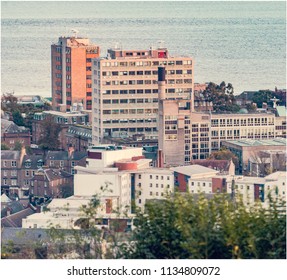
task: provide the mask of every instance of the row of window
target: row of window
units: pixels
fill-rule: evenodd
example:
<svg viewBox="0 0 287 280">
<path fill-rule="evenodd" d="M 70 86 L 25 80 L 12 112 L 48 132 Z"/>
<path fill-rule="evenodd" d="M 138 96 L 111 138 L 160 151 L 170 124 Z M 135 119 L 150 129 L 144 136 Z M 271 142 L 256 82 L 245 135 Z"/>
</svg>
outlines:
<svg viewBox="0 0 287 280">
<path fill-rule="evenodd" d="M 179 60 L 159 61 L 147 61 L 149 60 L 143 61 L 130 61 L 126 62 L 112 61 L 100 61 L 94 60 L 94 65 L 97 66 L 100 62 L 101 66 L 108 67 L 112 66 L 113 67 L 119 67 L 117 66 L 124 67 L 144 66 L 150 66 L 169 65 L 192 65 L 192 60 Z"/>
<path fill-rule="evenodd" d="M 17 167 L 17 161 L 10 161 L 10 166 L 13 167 Z M 4 159 L 3 163 L 3 167 L 8 167 L 9 163 L 9 161 L 5 161 Z"/>
<path fill-rule="evenodd" d="M 11 179 L 11 186 L 16 186 L 17 184 L 17 180 L 15 179 Z M 8 179 L 3 179 L 3 185 L 8 185 Z"/>
<path fill-rule="evenodd" d="M 157 103 L 158 101 L 158 99 L 157 98 L 153 98 L 147 99 L 138 98 L 138 99 L 106 99 L 103 100 L 103 104 L 132 104 L 139 103 L 137 104 L 148 103 Z"/>
<path fill-rule="evenodd" d="M 214 126 L 237 126 L 242 125 L 240 126 L 254 125 L 252 124 L 259 125 L 267 125 L 267 118 L 246 118 L 244 119 L 212 119 L 211 121 L 211 125 Z M 274 119 L 272 118 L 268 118 L 268 125 L 273 125 L 274 123 Z"/>
<path fill-rule="evenodd" d="M 158 94 L 158 90 L 157 88 L 155 89 L 142 89 L 124 90 L 103 90 L 102 93 L 103 95 L 116 94 L 153 94 Z M 169 88 L 165 90 L 168 92 L 166 93 L 189 93 L 189 95 L 192 91 L 192 89 L 190 88 Z M 113 83 L 112 85 L 118 85 L 118 81 L 113 81 Z M 95 89 L 94 89 L 94 93 L 97 94 L 99 90 Z M 106 84 L 110 85 L 112 84 L 110 82 L 106 82 Z"/>
<path fill-rule="evenodd" d="M 103 110 L 103 115 L 120 114 L 157 114 L 158 110 L 159 109 L 115 109 L 113 110 Z"/>
<path fill-rule="evenodd" d="M 133 76 L 137 75 L 139 76 L 148 75 L 146 76 L 153 75 L 157 75 L 159 71 L 155 70 L 152 71 L 150 70 L 146 71 L 104 71 L 102 72 L 102 76 Z M 177 74 L 177 75 L 188 74 L 192 74 L 192 70 L 190 69 L 184 70 L 181 69 L 177 70 L 168 70 L 167 73 L 168 75 L 172 75 Z M 95 70 L 94 70 L 94 74 L 97 75 L 99 71 Z"/>
<path fill-rule="evenodd" d="M 142 84 L 149 85 L 157 85 L 159 81 L 155 80 L 114 80 L 105 80 L 101 82 L 104 86 L 111 85 L 144 85 Z M 192 83 L 192 79 L 168 79 L 167 82 L 168 85 L 181 84 L 190 84 Z M 95 84 L 99 83 L 98 82 L 95 78 L 94 83 Z"/>
<path fill-rule="evenodd" d="M 10 172 L 11 176 L 17 176 L 17 170 L 11 170 Z M 6 170 L 3 170 L 3 174 L 1 174 L 5 177 L 10 176 L 8 174 L 10 173 Z"/>
<path fill-rule="evenodd" d="M 109 120 L 104 120 L 103 123 L 106 124 L 110 124 L 127 123 L 152 123 L 152 122 L 156 123 L 157 121 L 157 119 L 153 118 L 149 119 L 125 119 Z"/>
</svg>

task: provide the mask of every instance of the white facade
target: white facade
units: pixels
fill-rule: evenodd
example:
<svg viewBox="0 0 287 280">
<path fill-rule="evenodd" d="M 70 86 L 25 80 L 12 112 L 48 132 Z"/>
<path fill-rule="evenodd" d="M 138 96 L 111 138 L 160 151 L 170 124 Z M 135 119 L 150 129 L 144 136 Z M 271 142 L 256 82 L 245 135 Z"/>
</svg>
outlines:
<svg viewBox="0 0 287 280">
<path fill-rule="evenodd" d="M 111 166 L 117 161 L 124 159 L 129 159 L 133 157 L 142 156 L 142 148 L 123 147 L 119 147 L 111 145 L 99 145 L 101 146 L 97 146 L 102 149 L 91 149 L 87 150 L 92 154 L 98 155 L 98 159 L 88 157 L 86 161 L 87 161 L 87 167 L 96 168 L 104 168 L 110 166 Z M 114 150 L 108 148 L 111 147 L 118 147 Z"/>
<path fill-rule="evenodd" d="M 165 199 L 167 195 L 168 195 L 174 192 L 174 176 L 172 171 L 168 169 L 153 168 L 151 169 L 147 169 L 139 171 L 135 174 L 135 205 L 143 210 L 145 204 L 147 200 L 156 199 Z"/>
<path fill-rule="evenodd" d="M 265 208 L 269 203 L 268 196 L 269 192 L 273 198 L 281 198 L 286 202 L 286 172 L 276 172 L 263 178 L 242 176 L 224 176 L 220 175 L 214 176 L 207 178 L 193 178 L 189 179 L 188 184 L 188 188 L 190 193 L 203 193 L 210 194 L 215 192 L 213 186 L 212 178 L 217 179 L 225 179 L 226 192 L 230 194 L 232 193 L 232 184 L 234 187 L 234 192 L 240 194 L 242 198 L 245 205 L 253 205 L 257 200 L 262 202 L 262 204 Z"/>
<path fill-rule="evenodd" d="M 147 139 L 155 139 L 158 137 L 157 126 L 158 102 L 158 91 L 157 76 L 158 66 L 165 65 L 167 74 L 167 95 L 170 97 L 189 97 L 193 92 L 193 65 L 191 57 L 170 57 L 166 49 L 159 50 L 135 51 L 131 51 L 132 55 L 125 51 L 121 51 L 121 54 L 117 53 L 114 57 L 102 58 L 96 58 L 92 60 L 93 86 L 93 144 L 101 143 L 101 139 L 105 136 L 113 136 L 114 132 L 121 136 L 131 136 L 138 133 L 144 133 Z M 162 51 L 166 53 L 165 57 L 159 57 L 157 54 Z"/>
</svg>

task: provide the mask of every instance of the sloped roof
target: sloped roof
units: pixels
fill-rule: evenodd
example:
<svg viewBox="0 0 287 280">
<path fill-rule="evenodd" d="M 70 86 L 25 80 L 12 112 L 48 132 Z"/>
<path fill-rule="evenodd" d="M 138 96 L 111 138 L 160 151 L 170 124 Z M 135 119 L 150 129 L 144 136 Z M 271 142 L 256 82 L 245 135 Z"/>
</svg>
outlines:
<svg viewBox="0 0 287 280">
<path fill-rule="evenodd" d="M 12 201 L 4 192 L 1 196 L 1 204 L 6 203 L 8 203 Z"/>
<path fill-rule="evenodd" d="M 71 159 L 74 160 L 81 160 L 83 158 L 87 157 L 87 152 L 85 151 L 74 151 L 71 155 Z"/>
<path fill-rule="evenodd" d="M 277 106 L 276 109 L 279 117 L 286 117 L 286 107 L 284 106 Z"/>
<path fill-rule="evenodd" d="M 67 134 L 81 136 L 83 138 L 92 138 L 92 129 L 91 127 L 87 127 L 76 125 L 72 125 L 74 126 L 69 126 L 68 131 L 67 129 Z"/>
<path fill-rule="evenodd" d="M 1 218 L 5 217 L 6 216 L 7 216 L 8 209 L 9 209 L 11 214 L 17 213 L 18 212 L 24 209 L 25 208 L 21 203 L 20 201 L 12 200 L 11 201 L 7 203 L 3 209 L 1 211 Z"/>
<path fill-rule="evenodd" d="M 20 151 L 15 151 L 5 150 L 1 150 L 1 159 L 14 160 L 20 159 Z"/>
<path fill-rule="evenodd" d="M 27 132 L 30 130 L 26 128 L 25 127 L 16 125 L 13 121 L 10 121 L 5 119 L 1 119 L 1 131 L 3 132 L 10 133 L 14 133 Z"/>
<path fill-rule="evenodd" d="M 8 129 L 10 125 L 12 125 L 13 122 L 8 120 L 4 119 L 1 118 L 1 131 L 5 131 L 4 132 Z"/>
<path fill-rule="evenodd" d="M 44 156 L 42 155 L 25 155 L 23 159 L 22 166 L 22 168 L 27 168 L 25 165 L 26 162 L 30 162 L 31 166 L 28 168 L 32 169 L 38 169 L 37 165 L 38 161 L 42 160 L 43 164 L 44 162 Z"/>
<path fill-rule="evenodd" d="M 39 169 L 35 174 L 35 175 L 34 179 L 37 176 L 41 176 L 41 175 L 45 177 L 49 182 L 52 181 L 59 179 L 72 177 L 73 175 L 63 170 L 55 169 Z"/>
<path fill-rule="evenodd" d="M 193 160 L 189 163 L 192 165 L 196 165 L 195 164 L 203 166 L 214 169 L 214 170 L 218 170 L 222 172 L 223 171 L 229 171 L 230 163 L 231 163 L 230 160 Z"/>
<path fill-rule="evenodd" d="M 183 174 L 189 176 L 200 174 L 203 174 L 213 172 L 211 173 L 217 172 L 213 169 L 209 168 L 199 165 L 190 165 L 186 166 L 181 166 L 173 168 L 170 169 L 181 174 Z"/>
<path fill-rule="evenodd" d="M 48 151 L 46 158 L 48 160 L 68 160 L 68 152 L 66 151 Z"/>
<path fill-rule="evenodd" d="M 24 209 L 14 214 L 8 216 L 1 219 L 1 227 L 22 227 L 22 219 L 23 219 L 30 215 L 35 213 L 34 209 L 33 211 L 30 207 L 25 209 Z"/>
</svg>

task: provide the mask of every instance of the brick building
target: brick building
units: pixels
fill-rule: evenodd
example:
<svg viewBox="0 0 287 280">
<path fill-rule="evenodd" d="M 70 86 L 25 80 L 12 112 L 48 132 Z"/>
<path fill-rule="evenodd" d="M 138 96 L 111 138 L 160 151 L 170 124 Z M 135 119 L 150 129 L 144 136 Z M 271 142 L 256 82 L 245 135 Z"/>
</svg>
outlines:
<svg viewBox="0 0 287 280">
<path fill-rule="evenodd" d="M 89 148 L 88 147 L 92 145 L 92 130 L 91 126 L 79 125 L 70 125 L 66 133 L 66 147 L 64 147 L 65 151 L 69 149 L 69 147 L 73 147 L 75 151 L 85 151 Z"/>
<path fill-rule="evenodd" d="M 8 195 L 21 197 L 21 190 L 20 186 L 21 172 L 20 173 L 21 168 L 21 164 L 25 153 L 23 148 L 22 151 L 18 151 L 2 150 L 1 153 L 1 194 L 5 193 Z"/>
<path fill-rule="evenodd" d="M 46 196 L 51 197 L 62 197 L 62 187 L 67 186 L 71 188 L 73 181 L 73 176 L 69 173 L 66 172 L 62 170 L 50 169 L 40 169 L 35 172 L 32 182 L 31 180 L 31 182 L 30 191 L 32 195 L 42 197 Z"/>
<path fill-rule="evenodd" d="M 75 34 L 70 37 L 60 37 L 57 44 L 51 44 L 51 59 L 52 67 L 51 71 L 52 81 L 52 105 L 54 110 L 63 111 L 70 111 L 74 103 L 81 103 L 85 109 L 91 109 L 92 99 L 92 78 L 91 59 L 99 56 L 100 52 L 100 49 L 97 45 L 91 44 L 88 38 L 80 38 Z"/>
<path fill-rule="evenodd" d="M 66 150 L 68 146 L 67 145 L 67 141 L 66 136 L 69 126 L 73 124 L 79 124 L 83 125 L 89 123 L 88 113 L 74 112 L 67 113 L 63 112 L 53 111 L 44 111 L 40 113 L 35 113 L 32 122 L 32 141 L 34 144 L 38 144 L 40 140 L 43 136 L 43 127 L 42 125 L 45 119 L 51 117 L 53 122 L 61 126 L 61 130 L 58 137 L 59 138 L 60 146 L 56 148 Z"/>
<path fill-rule="evenodd" d="M 14 149 L 17 142 L 21 144 L 25 147 L 26 146 L 30 146 L 31 142 L 31 135 L 30 130 L 24 127 L 16 125 L 14 122 L 5 119 L 1 119 L 1 143 L 3 143 L 7 145 L 10 149 Z"/>
</svg>

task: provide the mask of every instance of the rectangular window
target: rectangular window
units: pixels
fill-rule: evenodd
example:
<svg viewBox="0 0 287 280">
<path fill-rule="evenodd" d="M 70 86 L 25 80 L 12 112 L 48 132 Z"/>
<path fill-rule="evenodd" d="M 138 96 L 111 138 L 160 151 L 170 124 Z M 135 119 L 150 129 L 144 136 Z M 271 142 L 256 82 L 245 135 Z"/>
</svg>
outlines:
<svg viewBox="0 0 287 280">
<path fill-rule="evenodd" d="M 16 161 L 11 161 L 11 167 L 16 167 L 17 166 Z"/>
<path fill-rule="evenodd" d="M 11 185 L 14 186 L 18 185 L 17 184 L 17 180 L 16 179 L 12 179 L 11 181 Z"/>
</svg>

